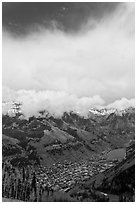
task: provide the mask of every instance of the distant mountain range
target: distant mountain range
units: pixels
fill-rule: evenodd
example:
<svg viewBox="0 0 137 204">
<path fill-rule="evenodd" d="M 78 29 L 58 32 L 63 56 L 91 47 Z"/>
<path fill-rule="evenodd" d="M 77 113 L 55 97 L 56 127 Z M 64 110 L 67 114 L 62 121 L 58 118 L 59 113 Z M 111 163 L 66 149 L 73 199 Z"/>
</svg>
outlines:
<svg viewBox="0 0 137 204">
<path fill-rule="evenodd" d="M 91 108 L 89 111 L 88 117 L 89 115 L 89 117 L 93 115 L 91 114 L 101 116 L 109 115 L 113 113 L 118 114 L 116 115 L 121 115 L 126 113 L 127 112 L 133 112 L 135 108 L 134 107 L 130 107 L 128 108 L 119 110 L 114 108 Z M 13 115 L 18 113 L 22 113 L 21 108 L 22 104 L 14 101 L 10 102 L 11 101 L 7 102 L 2 102 L 2 106 L 4 110 L 5 106 L 7 110 L 7 113 L 12 115 L 13 113 Z M 38 113 L 41 115 L 45 115 L 46 114 L 50 115 L 47 110 L 42 110 Z M 75 113 L 79 115 L 79 113 L 77 112 L 73 112 Z M 9 110 L 8 108 L 9 106 Z"/>
<path fill-rule="evenodd" d="M 125 201 L 125 199 L 134 200 L 135 172 L 135 162 L 134 158 L 135 152 L 135 108 L 131 107 L 123 110 L 109 109 L 90 109 L 87 117 L 84 117 L 77 113 L 71 112 L 64 112 L 62 116 L 58 118 L 44 111 L 40 111 L 38 115 L 27 118 L 24 117 L 21 111 L 21 105 L 15 102 L 11 103 L 3 103 L 3 111 L 5 106 L 11 107 L 2 116 L 2 150 L 3 162 L 8 161 L 17 168 L 24 168 L 29 165 L 39 167 L 43 169 L 48 169 L 44 173 L 53 171 L 53 176 L 59 177 L 56 182 L 57 187 L 63 188 L 65 192 L 69 190 L 68 194 L 72 197 L 88 201 L 120 201 L 118 200 Z M 49 183 L 54 183 L 54 179 L 47 178 Z M 43 173 L 38 173 L 40 182 L 41 180 Z M 57 176 L 58 172 L 56 169 L 59 165 L 60 175 Z M 88 181 L 82 180 L 88 178 Z M 66 174 L 66 170 L 69 174 Z M 66 175 L 63 178 L 62 175 Z M 52 184 L 54 189 L 55 186 Z"/>
<path fill-rule="evenodd" d="M 62 161 L 66 158 L 70 160 L 79 160 L 83 158 L 89 158 L 93 156 L 102 154 L 102 152 L 106 153 L 114 149 L 119 148 L 124 148 L 130 144 L 135 138 L 135 109 L 131 107 L 127 109 L 119 111 L 115 109 L 90 109 L 89 112 L 88 117 L 85 118 L 76 113 L 72 112 L 65 112 L 62 117 L 58 118 L 43 111 L 39 112 L 39 114 L 36 118 L 35 116 L 28 118 L 23 117 L 20 108 L 21 104 L 13 102 L 11 107 L 8 112 L 10 114 L 3 114 L 2 119 L 3 143 L 3 157 L 7 156 L 11 154 L 13 158 L 16 157 L 16 159 L 22 157 L 29 162 L 33 160 L 42 164 L 47 165 L 54 163 L 56 161 Z M 8 104 L 7 103 L 3 103 L 3 107 Z M 16 138 L 18 142 L 14 142 Z"/>
</svg>

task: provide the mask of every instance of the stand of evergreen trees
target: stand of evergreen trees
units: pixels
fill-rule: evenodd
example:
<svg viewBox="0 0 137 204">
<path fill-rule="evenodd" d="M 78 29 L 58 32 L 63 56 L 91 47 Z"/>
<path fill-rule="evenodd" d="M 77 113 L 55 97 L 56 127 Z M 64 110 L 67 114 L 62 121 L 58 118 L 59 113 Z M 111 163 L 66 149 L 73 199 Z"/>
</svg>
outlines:
<svg viewBox="0 0 137 204">
<path fill-rule="evenodd" d="M 4 161 L 2 165 L 2 196 L 6 198 L 19 199 L 17 200 L 28 201 L 33 201 L 37 202 L 48 201 L 71 201 L 71 198 L 66 197 L 65 193 L 63 196 L 61 194 L 59 198 L 59 195 L 60 193 L 54 193 L 52 188 L 50 188 L 45 185 L 40 184 L 37 180 L 35 170 L 33 166 L 28 166 L 20 168 L 14 167 L 11 165 L 10 161 Z"/>
</svg>

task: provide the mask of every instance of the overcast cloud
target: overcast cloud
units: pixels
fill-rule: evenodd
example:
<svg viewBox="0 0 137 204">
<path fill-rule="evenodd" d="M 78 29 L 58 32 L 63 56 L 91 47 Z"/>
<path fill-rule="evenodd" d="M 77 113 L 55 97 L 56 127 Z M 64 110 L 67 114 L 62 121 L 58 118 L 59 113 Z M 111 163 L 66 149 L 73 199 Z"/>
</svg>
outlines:
<svg viewBox="0 0 137 204">
<path fill-rule="evenodd" d="M 50 31 L 40 28 L 39 31 L 31 33 L 23 37 L 15 38 L 6 31 L 3 31 L 3 70 L 3 100 L 20 100 L 24 104 L 23 109 L 25 114 L 31 114 L 35 113 L 43 108 L 47 108 L 52 113 L 62 114 L 62 112 L 76 109 L 84 114 L 91 106 L 114 104 L 118 107 L 114 101 L 119 100 L 123 102 L 123 98 L 133 105 L 134 95 L 134 88 L 135 80 L 134 75 L 135 69 L 134 60 L 135 62 L 134 43 L 134 3 L 126 3 L 121 5 L 114 13 L 98 23 L 89 18 L 87 24 L 83 25 L 78 34 L 69 34 L 57 29 Z"/>
</svg>

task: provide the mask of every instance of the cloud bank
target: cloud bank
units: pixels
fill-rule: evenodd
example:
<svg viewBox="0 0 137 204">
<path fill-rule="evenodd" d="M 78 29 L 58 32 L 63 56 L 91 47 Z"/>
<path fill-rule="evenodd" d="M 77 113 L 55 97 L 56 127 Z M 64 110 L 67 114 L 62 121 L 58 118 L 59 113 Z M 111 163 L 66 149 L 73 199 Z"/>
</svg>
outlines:
<svg viewBox="0 0 137 204">
<path fill-rule="evenodd" d="M 114 108 L 120 110 L 126 109 L 130 107 L 135 107 L 135 99 L 129 99 L 129 100 L 125 98 L 121 98 L 123 99 L 117 100 L 114 102 L 108 105 L 107 104 L 107 108 Z"/>
<path fill-rule="evenodd" d="M 31 115 L 34 111 L 35 113 L 40 109 L 45 108 L 52 113 L 55 112 L 59 115 L 64 111 L 76 109 L 84 113 L 93 106 L 112 104 L 116 100 L 123 98 L 129 99 L 134 98 L 134 85 L 135 81 L 134 76 L 135 72 L 134 67 L 134 3 L 124 3 L 111 15 L 99 22 L 95 22 L 91 19 L 84 25 L 81 28 L 80 32 L 75 35 L 69 34 L 57 29 L 51 30 L 47 30 L 41 27 L 38 32 L 33 32 L 23 37 L 16 38 L 12 36 L 7 32 L 3 30 L 3 45 L 2 56 L 3 62 L 2 64 L 3 68 L 2 72 L 3 78 L 3 100 L 9 100 L 10 97 L 23 102 L 23 110 L 26 115 Z M 113 105 L 118 106 L 116 101 Z M 6 94 L 8 89 L 10 93 Z M 122 100 L 122 104 L 124 104 L 123 99 Z"/>
<path fill-rule="evenodd" d="M 106 106 L 105 105 L 105 101 L 98 95 L 96 95 L 92 97 L 82 97 L 80 98 L 75 95 L 68 94 L 64 92 L 50 91 L 40 91 L 36 92 L 35 90 L 28 91 L 24 90 L 15 91 L 4 88 L 6 89 L 4 90 L 8 92 L 6 93 L 12 93 L 11 96 L 9 94 L 9 98 L 11 97 L 13 102 L 14 101 L 21 103 L 21 111 L 24 115 L 25 117 L 38 116 L 40 111 L 44 110 L 53 115 L 57 117 L 61 117 L 64 112 L 68 112 L 72 111 L 86 117 L 88 114 L 90 109 L 94 107 L 95 108 L 115 108 L 119 110 L 125 109 L 129 107 L 135 107 L 135 100 L 133 99 L 127 100 L 129 99 L 123 98 L 112 103 Z M 3 104 L 3 114 L 7 114 L 8 112 L 13 106 L 12 102 L 10 102 L 11 100 L 6 104 Z"/>
<path fill-rule="evenodd" d="M 72 111 L 77 112 L 82 115 L 86 115 L 91 107 L 102 105 L 104 104 L 104 100 L 99 96 L 98 95 L 91 97 L 85 97 L 79 98 L 75 95 L 71 95 L 64 92 L 50 91 L 40 91 L 36 92 L 35 90 L 28 91 L 24 90 L 20 90 L 15 92 L 12 89 L 12 94 L 11 96 L 13 101 L 19 102 L 22 103 L 21 110 L 23 114 L 27 117 L 33 116 L 33 115 L 37 116 L 39 112 L 40 111 L 45 110 L 52 114 L 56 116 L 61 116 L 65 111 L 68 112 Z M 3 110 L 3 114 L 4 114 L 13 106 L 11 102 L 6 105 L 4 105 Z M 9 91 L 7 88 L 7 93 L 9 93 Z"/>
</svg>

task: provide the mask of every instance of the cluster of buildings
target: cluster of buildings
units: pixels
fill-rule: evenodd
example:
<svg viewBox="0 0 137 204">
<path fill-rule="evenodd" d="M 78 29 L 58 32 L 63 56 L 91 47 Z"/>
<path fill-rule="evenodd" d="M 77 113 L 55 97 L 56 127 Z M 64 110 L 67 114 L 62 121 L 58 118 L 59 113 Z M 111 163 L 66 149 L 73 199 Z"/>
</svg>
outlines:
<svg viewBox="0 0 137 204">
<path fill-rule="evenodd" d="M 97 160 L 90 159 L 90 160 L 83 161 L 83 160 L 79 162 L 73 162 L 65 160 L 63 163 L 58 162 L 58 163 L 53 164 L 50 168 L 46 167 L 42 167 L 42 166 L 37 169 L 37 178 L 38 178 L 37 182 L 42 184 L 43 186 L 47 186 L 51 188 L 55 191 L 57 190 L 66 191 L 72 188 L 77 184 L 87 180 L 93 176 L 94 175 L 104 171 L 109 168 L 115 165 L 116 164 L 112 161 L 108 161 L 104 159 L 100 160 L 95 159 Z"/>
</svg>

